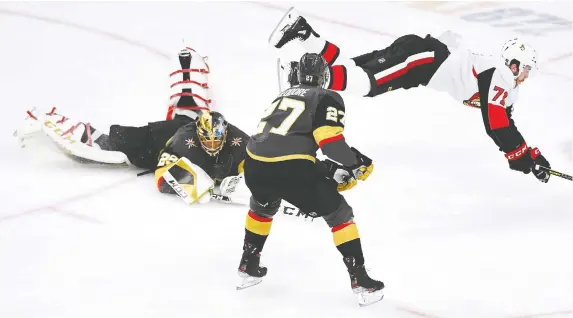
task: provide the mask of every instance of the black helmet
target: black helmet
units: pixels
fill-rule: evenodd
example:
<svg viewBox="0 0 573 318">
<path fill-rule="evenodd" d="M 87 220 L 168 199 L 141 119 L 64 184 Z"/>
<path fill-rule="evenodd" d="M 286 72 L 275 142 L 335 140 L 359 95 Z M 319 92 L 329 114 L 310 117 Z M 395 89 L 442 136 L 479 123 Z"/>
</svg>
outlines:
<svg viewBox="0 0 573 318">
<path fill-rule="evenodd" d="M 200 115 L 196 122 L 197 130 L 197 134 L 202 147 L 210 156 L 216 156 L 223 147 L 227 136 L 228 124 L 222 114 L 215 112 L 206 111 Z"/>
<path fill-rule="evenodd" d="M 298 77 L 299 83 L 311 86 L 317 86 L 322 87 L 325 81 L 328 66 L 322 55 L 315 53 L 305 53 L 301 58 L 298 67 Z"/>
</svg>

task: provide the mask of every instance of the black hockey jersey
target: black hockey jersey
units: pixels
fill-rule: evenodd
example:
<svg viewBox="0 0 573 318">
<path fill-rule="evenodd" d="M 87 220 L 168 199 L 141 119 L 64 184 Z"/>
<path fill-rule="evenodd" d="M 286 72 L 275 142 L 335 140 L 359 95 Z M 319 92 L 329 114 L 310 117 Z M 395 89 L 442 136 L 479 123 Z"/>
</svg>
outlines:
<svg viewBox="0 0 573 318">
<path fill-rule="evenodd" d="M 352 165 L 356 163 L 356 156 L 345 143 L 343 133 L 345 120 L 345 108 L 343 100 L 337 92 L 317 87 L 298 85 L 284 91 L 275 98 L 270 107 L 265 110 L 256 132 L 250 139 L 247 148 L 248 155 L 258 161 L 273 162 L 297 159 L 316 160 L 316 153 L 320 146 L 325 155 L 345 165 Z"/>
<path fill-rule="evenodd" d="M 243 164 L 246 153 L 245 151 L 249 136 L 238 128 L 230 124 L 228 126 L 228 130 L 224 145 L 220 152 L 215 156 L 211 156 L 203 150 L 197 136 L 196 126 L 194 121 L 180 128 L 168 142 L 160 154 L 158 165 L 155 172 L 155 178 L 158 189 L 162 192 L 173 193 L 170 186 L 166 184 L 161 177 L 165 171 L 171 167 L 179 158 L 185 157 L 193 163 L 201 168 L 217 183 L 229 176 L 237 175 L 243 172 Z"/>
</svg>

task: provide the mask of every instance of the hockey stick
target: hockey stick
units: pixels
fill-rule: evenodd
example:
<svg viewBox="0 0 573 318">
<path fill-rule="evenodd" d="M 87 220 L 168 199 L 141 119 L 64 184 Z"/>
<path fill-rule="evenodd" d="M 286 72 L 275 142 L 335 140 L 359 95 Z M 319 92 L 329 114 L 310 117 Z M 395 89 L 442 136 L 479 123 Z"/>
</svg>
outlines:
<svg viewBox="0 0 573 318">
<path fill-rule="evenodd" d="M 543 171 L 551 175 L 552 175 L 563 178 L 570 181 L 573 181 L 573 177 L 569 175 L 553 170 L 543 166 L 537 165 L 536 164 L 535 169 Z"/>
</svg>

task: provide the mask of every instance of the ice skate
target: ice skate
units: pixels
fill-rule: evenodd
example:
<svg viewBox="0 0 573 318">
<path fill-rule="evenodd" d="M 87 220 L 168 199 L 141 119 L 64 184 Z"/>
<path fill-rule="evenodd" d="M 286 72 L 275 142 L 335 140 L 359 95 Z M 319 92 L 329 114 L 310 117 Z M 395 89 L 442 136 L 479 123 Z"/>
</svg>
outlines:
<svg viewBox="0 0 573 318">
<path fill-rule="evenodd" d="M 277 74 L 278 78 L 279 92 L 281 92 L 289 88 L 299 84 L 298 77 L 298 62 L 294 61 L 287 62 L 279 58 L 277 61 Z"/>
<path fill-rule="evenodd" d="M 279 49 L 289 42 L 297 38 L 303 41 L 309 38 L 311 34 L 313 34 L 318 37 L 319 36 L 306 21 L 306 19 L 298 14 L 294 7 L 291 7 L 280 21 L 271 34 L 269 38 L 269 43 Z"/>
<path fill-rule="evenodd" d="M 241 280 L 235 289 L 240 290 L 259 284 L 267 273 L 267 267 L 260 267 L 260 254 L 258 248 L 249 243 L 245 243 L 244 250 L 238 270 L 238 274 Z"/>
<path fill-rule="evenodd" d="M 382 300 L 384 295 L 382 290 L 384 286 L 383 282 L 375 280 L 369 277 L 364 265 L 356 265 L 354 257 L 345 257 L 344 262 L 348 270 L 351 282 L 351 287 L 358 300 L 359 306 L 364 307 Z"/>
</svg>

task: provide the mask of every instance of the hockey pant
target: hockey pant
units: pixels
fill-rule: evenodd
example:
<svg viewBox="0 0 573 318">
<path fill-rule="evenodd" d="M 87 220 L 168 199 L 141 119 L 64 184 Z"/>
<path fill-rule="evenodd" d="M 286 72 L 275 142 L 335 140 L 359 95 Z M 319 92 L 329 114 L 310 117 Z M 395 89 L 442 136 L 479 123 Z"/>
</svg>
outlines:
<svg viewBox="0 0 573 318">
<path fill-rule="evenodd" d="M 450 53 L 446 45 L 429 35 L 424 38 L 410 34 L 396 39 L 389 47 L 351 58 L 357 66 L 352 66 L 347 63 L 343 65 L 331 65 L 330 70 L 330 76 L 327 88 L 340 91 L 345 90 L 371 97 L 390 91 L 402 88 L 407 89 L 421 85 L 426 86 L 442 63 L 446 60 Z M 328 42 L 330 49 L 326 48 L 323 52 L 335 51 L 340 52 L 336 46 Z M 363 76 L 366 72 L 367 78 Z"/>
<path fill-rule="evenodd" d="M 110 126 L 109 141 L 110 150 L 120 151 L 124 153 L 132 164 L 140 168 L 152 170 L 156 168 L 159 155 L 167 142 L 175 133 L 178 129 L 191 121 L 191 119 L 185 116 L 176 116 L 173 120 L 169 120 L 149 123 L 148 125 L 140 127 L 133 127 L 117 125 Z"/>
</svg>

